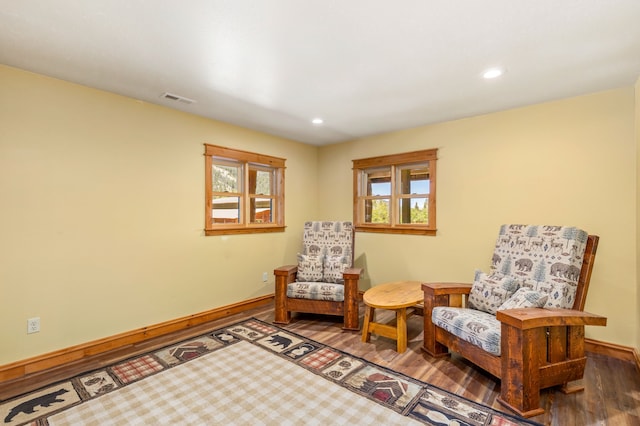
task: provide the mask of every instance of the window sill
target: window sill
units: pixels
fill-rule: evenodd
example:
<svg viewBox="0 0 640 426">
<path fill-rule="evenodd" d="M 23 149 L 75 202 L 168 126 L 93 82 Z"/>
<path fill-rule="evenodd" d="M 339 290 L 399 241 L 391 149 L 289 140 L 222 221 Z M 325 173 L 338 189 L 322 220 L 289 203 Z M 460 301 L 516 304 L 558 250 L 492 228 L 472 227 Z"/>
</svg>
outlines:
<svg viewBox="0 0 640 426">
<path fill-rule="evenodd" d="M 205 236 L 225 235 L 242 234 L 253 234 L 266 233 L 285 232 L 285 226 L 271 226 L 269 227 L 249 227 L 235 228 L 213 229 L 205 229 Z"/>
<path fill-rule="evenodd" d="M 358 232 L 381 233 L 394 234 L 424 235 L 435 236 L 437 231 L 436 229 L 432 229 L 409 227 L 390 227 L 378 226 L 356 225 L 354 230 Z"/>
</svg>

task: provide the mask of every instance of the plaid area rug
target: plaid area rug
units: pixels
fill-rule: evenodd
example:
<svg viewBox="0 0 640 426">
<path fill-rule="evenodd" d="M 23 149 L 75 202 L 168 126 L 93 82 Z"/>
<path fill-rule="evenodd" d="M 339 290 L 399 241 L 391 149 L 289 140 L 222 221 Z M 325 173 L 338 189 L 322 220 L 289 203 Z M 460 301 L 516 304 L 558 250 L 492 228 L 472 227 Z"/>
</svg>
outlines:
<svg viewBox="0 0 640 426">
<path fill-rule="evenodd" d="M 427 384 L 256 319 L 251 319 L 103 368 L 19 397 L 0 404 L 0 415 L 6 425 L 31 425 L 188 424 L 284 425 L 365 424 L 493 425 L 531 425 L 536 423 L 499 412 Z"/>
</svg>

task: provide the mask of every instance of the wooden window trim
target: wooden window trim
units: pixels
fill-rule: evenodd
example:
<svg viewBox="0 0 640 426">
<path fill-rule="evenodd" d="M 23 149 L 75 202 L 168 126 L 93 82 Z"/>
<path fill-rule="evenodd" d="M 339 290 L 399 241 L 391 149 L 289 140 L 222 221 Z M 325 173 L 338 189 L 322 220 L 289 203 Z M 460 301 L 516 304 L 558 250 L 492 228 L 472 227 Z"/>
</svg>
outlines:
<svg viewBox="0 0 640 426">
<path fill-rule="evenodd" d="M 205 236 L 259 233 L 285 232 L 284 220 L 284 195 L 285 159 L 277 157 L 208 144 L 204 144 L 205 148 Z M 213 198 L 213 186 L 212 177 L 213 157 L 235 161 L 243 164 L 243 186 L 241 191 L 242 219 L 240 223 L 226 224 L 213 224 L 211 215 Z M 275 212 L 272 223 L 265 224 L 259 223 L 251 223 L 249 219 L 250 204 L 249 200 L 257 195 L 248 193 L 249 181 L 249 170 L 251 165 L 261 166 L 274 169 L 275 173 L 274 194 L 264 198 L 272 198 Z"/>
<path fill-rule="evenodd" d="M 355 230 L 360 232 L 424 235 L 436 236 L 436 179 L 437 149 L 430 149 L 403 153 L 353 160 L 353 218 Z M 363 170 L 379 167 L 391 167 L 394 171 L 395 167 L 422 163 L 428 163 L 430 184 L 428 213 L 429 217 L 429 223 L 425 225 L 392 223 L 388 224 L 377 224 L 361 222 L 364 199 L 360 193 L 361 189 L 360 181 Z M 397 192 L 395 178 L 395 173 L 391 173 L 391 193 L 389 197 L 392 206 L 401 197 Z"/>
</svg>

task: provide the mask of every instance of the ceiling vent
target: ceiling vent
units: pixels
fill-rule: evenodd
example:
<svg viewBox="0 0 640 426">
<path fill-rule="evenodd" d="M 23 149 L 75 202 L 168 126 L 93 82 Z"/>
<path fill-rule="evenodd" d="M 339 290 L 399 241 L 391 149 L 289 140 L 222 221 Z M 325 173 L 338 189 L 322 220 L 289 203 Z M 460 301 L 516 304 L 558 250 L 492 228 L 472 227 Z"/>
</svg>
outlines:
<svg viewBox="0 0 640 426">
<path fill-rule="evenodd" d="M 161 95 L 161 98 L 172 101 L 187 104 L 192 104 L 196 102 L 196 101 L 185 97 L 166 92 Z"/>
</svg>

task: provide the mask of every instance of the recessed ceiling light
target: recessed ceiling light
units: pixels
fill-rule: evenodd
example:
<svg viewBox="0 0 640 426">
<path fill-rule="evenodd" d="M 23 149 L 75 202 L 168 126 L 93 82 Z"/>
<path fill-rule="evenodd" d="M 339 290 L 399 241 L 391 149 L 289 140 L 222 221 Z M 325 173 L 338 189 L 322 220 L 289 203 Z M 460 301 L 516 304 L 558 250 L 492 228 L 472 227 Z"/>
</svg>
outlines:
<svg viewBox="0 0 640 426">
<path fill-rule="evenodd" d="M 319 125 L 323 124 L 324 120 L 321 118 L 315 118 L 311 120 L 314 125 Z"/>
<path fill-rule="evenodd" d="M 483 74 L 483 78 L 487 79 L 491 79 L 496 78 L 500 76 L 504 73 L 504 70 L 500 68 L 491 68 L 486 70 Z"/>
</svg>

